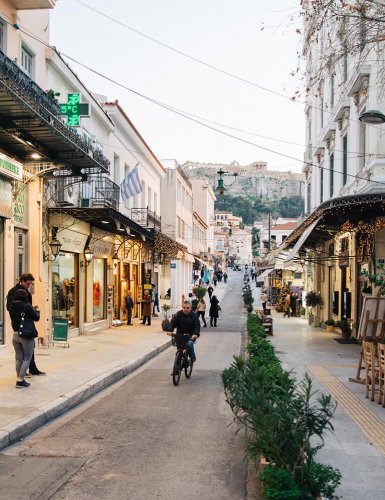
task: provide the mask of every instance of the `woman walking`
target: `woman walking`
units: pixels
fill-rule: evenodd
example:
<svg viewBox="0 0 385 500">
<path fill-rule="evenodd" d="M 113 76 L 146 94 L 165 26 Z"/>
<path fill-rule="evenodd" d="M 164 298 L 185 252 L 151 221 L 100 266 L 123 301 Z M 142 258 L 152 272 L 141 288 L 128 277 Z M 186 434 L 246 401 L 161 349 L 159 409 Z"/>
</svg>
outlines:
<svg viewBox="0 0 385 500">
<path fill-rule="evenodd" d="M 210 320 L 210 324 L 211 328 L 212 326 L 217 327 L 217 320 L 219 316 L 218 311 L 219 313 L 219 301 L 215 295 L 213 295 L 211 299 L 211 303 L 209 312 Z"/>
<path fill-rule="evenodd" d="M 197 306 L 197 310 L 198 317 L 201 317 L 204 324 L 204 327 L 207 327 L 207 324 L 205 318 L 206 304 L 203 298 L 201 298 Z"/>
<path fill-rule="evenodd" d="M 16 388 L 20 388 L 29 387 L 30 384 L 24 379 L 32 357 L 34 349 L 34 340 L 38 335 L 35 325 L 35 321 L 39 321 L 40 317 L 40 312 L 37 306 L 35 308 L 29 303 L 27 291 L 19 288 L 15 293 L 9 311 L 12 323 L 12 327 L 14 332 L 12 341 L 15 352 L 16 368 L 17 381 L 16 382 Z"/>
<path fill-rule="evenodd" d="M 263 308 L 263 312 L 265 316 L 266 315 L 266 311 L 267 307 L 266 306 L 268 298 L 267 294 L 265 290 L 263 290 L 261 294 L 261 300 Z"/>
<path fill-rule="evenodd" d="M 151 308 L 152 301 L 151 296 L 148 290 L 145 290 L 143 300 L 143 306 L 142 313 L 143 319 L 142 324 L 145 325 L 146 323 L 146 318 L 147 320 L 147 326 L 151 325 Z"/>
</svg>

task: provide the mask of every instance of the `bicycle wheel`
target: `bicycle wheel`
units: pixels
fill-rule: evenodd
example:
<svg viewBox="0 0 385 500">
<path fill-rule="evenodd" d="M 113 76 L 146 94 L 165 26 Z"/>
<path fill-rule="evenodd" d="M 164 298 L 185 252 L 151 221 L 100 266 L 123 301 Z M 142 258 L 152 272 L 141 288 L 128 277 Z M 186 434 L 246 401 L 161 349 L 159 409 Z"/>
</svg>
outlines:
<svg viewBox="0 0 385 500">
<path fill-rule="evenodd" d="M 191 377 L 192 372 L 193 368 L 193 362 L 190 360 L 188 360 L 188 365 L 184 368 L 185 372 L 185 376 L 187 379 Z"/>
<path fill-rule="evenodd" d="M 173 369 L 173 383 L 176 387 L 177 386 L 180 380 L 181 376 L 181 365 L 182 353 L 179 351 L 176 352 L 175 359 Z"/>
</svg>

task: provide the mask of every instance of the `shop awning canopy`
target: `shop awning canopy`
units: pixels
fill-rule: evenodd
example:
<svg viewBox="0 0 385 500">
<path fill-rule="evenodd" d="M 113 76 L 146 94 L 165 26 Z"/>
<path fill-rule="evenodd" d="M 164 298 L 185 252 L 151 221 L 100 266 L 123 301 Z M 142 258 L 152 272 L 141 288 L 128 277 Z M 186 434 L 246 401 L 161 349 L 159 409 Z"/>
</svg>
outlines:
<svg viewBox="0 0 385 500">
<path fill-rule="evenodd" d="M 33 168 L 31 157 L 32 152 L 41 155 L 40 163 L 54 162 L 63 175 L 85 175 L 95 173 L 108 173 L 110 162 L 99 150 L 89 145 L 83 137 L 77 132 L 76 127 L 70 127 L 62 118 L 59 105 L 6 55 L 0 51 L 0 148 L 24 163 L 29 162 Z"/>
<path fill-rule="evenodd" d="M 273 269 L 266 269 L 262 274 L 257 277 L 256 281 L 259 282 L 263 282 L 266 277 L 273 271 L 275 270 Z"/>
<path fill-rule="evenodd" d="M 300 237 L 297 241 L 294 246 L 287 255 L 284 260 L 283 267 L 287 269 L 289 267 L 293 265 L 293 260 L 297 253 L 304 244 L 320 220 L 318 219 L 312 223 L 305 229 L 304 230 Z"/>
<path fill-rule="evenodd" d="M 292 259 L 301 248 L 312 249 L 332 239 L 337 233 L 342 232 L 342 225 L 346 222 L 356 223 L 360 221 L 367 222 L 373 222 L 376 217 L 385 217 L 385 192 L 376 192 L 334 198 L 323 203 L 298 226 L 287 238 L 284 243 L 286 249 L 291 248 Z M 296 245 L 301 239 L 301 244 Z M 295 252 L 293 253 L 295 246 L 297 247 Z"/>
<path fill-rule="evenodd" d="M 108 207 L 92 207 L 82 208 L 72 207 L 60 208 L 55 207 L 47 209 L 49 213 L 68 215 L 76 219 L 89 223 L 89 224 L 102 230 L 123 236 L 139 237 L 144 241 L 155 241 L 155 231 L 151 229 L 146 229 L 133 221 L 115 209 Z"/>
</svg>

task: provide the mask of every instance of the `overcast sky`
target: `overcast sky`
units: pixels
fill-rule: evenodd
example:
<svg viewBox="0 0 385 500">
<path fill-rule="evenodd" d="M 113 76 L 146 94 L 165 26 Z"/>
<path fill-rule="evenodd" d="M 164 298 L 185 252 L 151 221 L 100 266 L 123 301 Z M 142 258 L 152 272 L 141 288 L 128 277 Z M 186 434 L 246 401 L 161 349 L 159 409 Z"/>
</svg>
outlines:
<svg viewBox="0 0 385 500">
<path fill-rule="evenodd" d="M 94 12 L 74 0 L 58 0 L 51 18 L 51 42 L 62 52 L 71 56 L 110 78 L 150 97 L 182 110 L 228 126 L 276 139 L 267 139 L 212 125 L 256 144 L 302 160 L 304 148 L 304 107 L 217 72 L 154 43 Z M 121 22 L 185 53 L 259 85 L 292 97 L 299 83 L 289 74 L 296 68 L 299 37 L 295 31 L 297 24 L 290 24 L 289 16 L 298 10 L 299 0 L 144 0 L 80 0 L 90 6 Z M 160 160 L 173 157 L 180 162 L 191 161 L 229 163 L 235 160 L 243 164 L 259 161 L 267 161 L 270 169 L 301 171 L 301 162 L 286 158 L 222 135 L 157 106 L 71 62 L 69 63 L 92 91 L 107 96 L 109 100 L 118 100 Z M 292 146 L 276 140 L 298 143 Z"/>
</svg>

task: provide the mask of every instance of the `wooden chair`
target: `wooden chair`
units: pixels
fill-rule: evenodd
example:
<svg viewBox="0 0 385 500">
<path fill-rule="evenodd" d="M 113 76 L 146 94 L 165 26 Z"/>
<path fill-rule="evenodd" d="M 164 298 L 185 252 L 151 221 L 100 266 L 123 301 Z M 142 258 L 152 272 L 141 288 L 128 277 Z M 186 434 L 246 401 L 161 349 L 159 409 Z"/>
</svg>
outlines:
<svg viewBox="0 0 385 500">
<path fill-rule="evenodd" d="M 378 372 L 379 386 L 379 390 L 378 403 L 385 407 L 385 343 L 378 343 L 377 347 L 378 359 Z"/>
<path fill-rule="evenodd" d="M 376 363 L 376 358 L 375 354 L 376 348 L 375 343 L 367 341 L 363 341 L 362 344 L 363 354 L 365 369 L 365 397 L 368 398 L 370 397 L 371 401 L 374 401 L 375 389 L 376 380 L 378 380 L 378 367 Z"/>
</svg>

